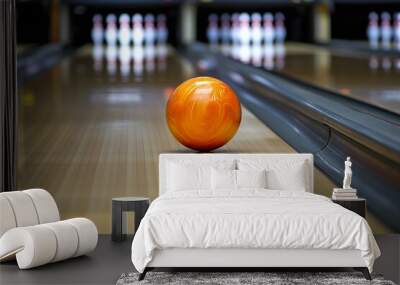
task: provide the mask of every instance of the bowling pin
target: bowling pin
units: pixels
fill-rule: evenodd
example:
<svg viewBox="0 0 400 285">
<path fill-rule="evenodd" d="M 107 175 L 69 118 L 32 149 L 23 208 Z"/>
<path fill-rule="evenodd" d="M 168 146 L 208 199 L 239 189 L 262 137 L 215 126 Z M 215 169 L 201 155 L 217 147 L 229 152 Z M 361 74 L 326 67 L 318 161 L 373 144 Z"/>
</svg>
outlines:
<svg viewBox="0 0 400 285">
<path fill-rule="evenodd" d="M 274 69 L 274 58 L 275 52 L 274 45 L 270 43 L 266 43 L 264 46 L 263 57 L 264 55 L 264 61 L 263 65 L 267 70 L 271 70 Z"/>
<path fill-rule="evenodd" d="M 283 13 L 278 12 L 275 16 L 275 37 L 276 43 L 282 44 L 285 42 L 287 31 L 286 33 L 285 21 L 285 17 Z"/>
<path fill-rule="evenodd" d="M 275 30 L 273 24 L 273 14 L 266 12 L 263 17 L 264 24 L 263 29 L 263 33 L 264 43 L 268 45 L 272 44 L 274 40 L 275 36 Z"/>
<path fill-rule="evenodd" d="M 276 61 L 275 67 L 279 70 L 283 69 L 285 65 L 285 61 L 286 51 L 284 43 L 276 43 L 274 49 L 274 53 Z"/>
<path fill-rule="evenodd" d="M 96 72 L 100 72 L 102 70 L 103 64 L 103 59 L 104 53 L 103 46 L 100 44 L 95 44 L 92 49 L 93 65 L 94 69 Z"/>
<path fill-rule="evenodd" d="M 138 79 L 142 76 L 143 72 L 143 67 L 144 51 L 142 45 L 134 45 L 132 49 L 133 68 L 136 79 Z"/>
<path fill-rule="evenodd" d="M 218 43 L 219 34 L 218 27 L 218 16 L 215 14 L 211 14 L 210 16 L 209 14 L 208 23 L 207 34 L 208 42 L 213 45 Z"/>
<path fill-rule="evenodd" d="M 91 33 L 92 41 L 94 44 L 95 45 L 101 45 L 103 42 L 104 35 L 104 31 L 102 21 L 102 16 L 99 14 L 97 14 L 93 16 L 93 27 Z"/>
<path fill-rule="evenodd" d="M 239 48 L 238 53 L 239 57 L 238 59 L 243 62 L 246 63 L 250 63 L 252 55 L 251 54 L 251 49 L 250 45 L 246 44 L 243 44 L 239 46 Z"/>
<path fill-rule="evenodd" d="M 238 13 L 234 13 L 231 17 L 232 27 L 231 25 L 231 30 L 230 34 L 231 34 L 230 38 L 233 45 L 239 44 L 238 43 L 239 25 L 239 15 Z"/>
<path fill-rule="evenodd" d="M 221 40 L 223 44 L 228 44 L 230 40 L 231 35 L 230 32 L 230 17 L 227 13 L 223 13 L 221 17 Z"/>
<path fill-rule="evenodd" d="M 395 60 L 395 68 L 398 72 L 400 69 L 400 59 L 398 58 L 396 59 Z"/>
<path fill-rule="evenodd" d="M 387 12 L 383 12 L 381 15 L 381 30 L 380 35 L 381 33 L 382 46 L 385 48 L 390 48 L 391 40 L 392 36 L 391 17 L 389 13 Z"/>
<path fill-rule="evenodd" d="M 385 56 L 382 60 L 382 69 L 385 71 L 390 71 L 391 67 L 392 67 L 392 63 L 390 57 Z"/>
<path fill-rule="evenodd" d="M 258 13 L 253 13 L 251 16 L 251 38 L 253 45 L 259 46 L 261 44 L 263 37 L 262 29 L 261 25 L 261 21 L 262 19 L 260 14 Z"/>
<path fill-rule="evenodd" d="M 144 34 L 143 27 L 142 23 L 143 19 L 142 15 L 138 14 L 134 14 L 132 17 L 132 40 L 134 45 L 137 46 L 141 46 L 143 42 L 144 38 Z"/>
<path fill-rule="evenodd" d="M 155 68 L 155 55 L 156 49 L 155 51 L 155 46 L 151 44 L 147 44 L 145 50 L 145 55 L 146 71 L 149 73 L 153 73 Z"/>
<path fill-rule="evenodd" d="M 117 37 L 118 33 L 116 21 L 118 20 L 114 14 L 109 14 L 106 19 L 107 24 L 105 38 L 106 36 L 106 41 L 107 45 L 111 46 L 115 46 L 117 41 Z"/>
<path fill-rule="evenodd" d="M 144 40 L 146 45 L 154 45 L 156 33 L 154 23 L 154 16 L 151 14 L 146 14 L 144 20 L 145 24 L 144 29 Z"/>
<path fill-rule="evenodd" d="M 379 36 L 378 14 L 374 12 L 370 12 L 372 13 L 369 13 L 369 21 L 367 30 L 367 34 L 370 46 L 372 47 L 376 47 L 378 46 Z"/>
<path fill-rule="evenodd" d="M 376 71 L 379 67 L 379 60 L 377 56 L 374 55 L 369 58 L 369 66 L 370 70 Z"/>
<path fill-rule="evenodd" d="M 118 36 L 118 40 L 121 46 L 127 46 L 130 44 L 131 40 L 131 39 L 130 18 L 128 14 L 121 14 L 119 18 L 120 27 L 119 28 Z"/>
<path fill-rule="evenodd" d="M 220 47 L 222 54 L 226 55 L 230 55 L 231 51 L 231 46 L 228 44 L 222 44 Z"/>
<path fill-rule="evenodd" d="M 118 51 L 118 55 L 120 63 L 120 72 L 123 78 L 124 77 L 128 77 L 130 73 L 130 68 L 131 54 L 131 50 L 129 46 L 130 45 L 121 45 L 121 46 Z"/>
<path fill-rule="evenodd" d="M 240 49 L 241 45 L 237 43 L 235 43 L 235 44 L 231 46 L 231 54 L 232 58 L 237 59 L 239 59 L 240 51 Z"/>
<path fill-rule="evenodd" d="M 160 44 L 158 45 L 157 46 L 156 52 L 157 56 L 157 68 L 162 71 L 163 71 L 166 69 L 167 65 L 167 60 L 166 60 L 168 53 L 168 49 L 166 45 L 164 44 Z"/>
<path fill-rule="evenodd" d="M 250 43 L 251 38 L 250 21 L 250 17 L 248 13 L 241 13 L 239 16 L 239 32 L 238 30 L 239 43 L 242 45 L 249 45 Z"/>
<path fill-rule="evenodd" d="M 166 16 L 163 14 L 161 14 L 157 16 L 157 31 L 156 29 L 157 37 L 157 43 L 162 45 L 166 43 L 168 38 L 168 31 L 166 23 Z"/>
<path fill-rule="evenodd" d="M 111 74 L 112 76 L 116 74 L 117 64 L 117 50 L 116 46 L 111 44 L 112 45 L 107 45 L 106 53 L 107 65 L 107 70 L 110 76 Z"/>
<path fill-rule="evenodd" d="M 259 44 L 254 44 L 254 42 L 251 48 L 251 61 L 254 66 L 260 67 L 262 64 L 263 54 L 262 50 L 262 46 Z"/>
<path fill-rule="evenodd" d="M 400 13 L 396 13 L 395 17 L 394 28 L 394 37 L 396 46 L 399 51 L 400 49 Z"/>
</svg>

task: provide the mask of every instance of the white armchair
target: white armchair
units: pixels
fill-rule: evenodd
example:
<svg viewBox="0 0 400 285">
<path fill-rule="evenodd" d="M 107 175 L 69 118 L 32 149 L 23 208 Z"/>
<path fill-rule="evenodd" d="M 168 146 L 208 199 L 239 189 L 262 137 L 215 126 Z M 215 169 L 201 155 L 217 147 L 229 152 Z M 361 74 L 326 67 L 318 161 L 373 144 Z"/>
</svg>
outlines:
<svg viewBox="0 0 400 285">
<path fill-rule="evenodd" d="M 97 244 L 98 236 L 97 228 L 93 222 L 85 218 L 77 218 L 61 221 L 60 218 L 58 208 L 52 196 L 46 191 L 42 189 L 29 189 L 31 190 L 7 192 L 0 193 L 0 262 L 16 258 L 18 265 L 20 269 L 26 269 L 35 267 L 49 263 L 83 255 L 95 249 Z"/>
</svg>

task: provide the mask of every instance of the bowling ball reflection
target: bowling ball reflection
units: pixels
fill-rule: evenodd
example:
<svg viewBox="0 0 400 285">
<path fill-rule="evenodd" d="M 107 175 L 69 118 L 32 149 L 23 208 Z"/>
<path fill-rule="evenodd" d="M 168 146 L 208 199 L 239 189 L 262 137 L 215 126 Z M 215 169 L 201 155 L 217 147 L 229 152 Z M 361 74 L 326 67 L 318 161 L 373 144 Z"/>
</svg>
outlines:
<svg viewBox="0 0 400 285">
<path fill-rule="evenodd" d="M 228 85 L 221 81 L 211 77 L 196 77 L 188 80 L 179 85 L 171 95 L 168 100 L 166 110 L 166 117 L 169 128 L 176 139 L 185 146 L 198 151 L 209 151 L 222 146 L 228 142 L 235 134 L 240 124 L 241 118 L 241 108 L 239 99 Z"/>
</svg>

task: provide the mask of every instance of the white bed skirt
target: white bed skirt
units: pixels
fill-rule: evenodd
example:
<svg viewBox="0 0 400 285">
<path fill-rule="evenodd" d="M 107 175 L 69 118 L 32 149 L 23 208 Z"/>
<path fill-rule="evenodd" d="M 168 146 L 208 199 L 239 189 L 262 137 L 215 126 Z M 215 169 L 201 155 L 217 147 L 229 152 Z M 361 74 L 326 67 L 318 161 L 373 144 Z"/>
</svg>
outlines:
<svg viewBox="0 0 400 285">
<path fill-rule="evenodd" d="M 146 267 L 367 267 L 366 262 L 362 259 L 360 250 L 340 250 L 318 249 L 216 249 L 170 248 L 172 249 L 155 250 L 153 259 Z"/>
</svg>

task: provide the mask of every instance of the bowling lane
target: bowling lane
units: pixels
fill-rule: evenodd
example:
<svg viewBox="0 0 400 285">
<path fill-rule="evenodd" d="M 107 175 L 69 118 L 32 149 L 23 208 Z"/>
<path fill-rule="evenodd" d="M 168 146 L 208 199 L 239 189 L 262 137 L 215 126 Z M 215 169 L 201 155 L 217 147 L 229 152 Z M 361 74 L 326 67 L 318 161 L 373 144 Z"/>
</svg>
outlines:
<svg viewBox="0 0 400 285">
<path fill-rule="evenodd" d="M 95 221 L 101 233 L 109 233 L 111 228 L 111 198 L 121 196 L 146 196 L 154 198 L 158 195 L 158 155 L 162 152 L 185 152 L 190 151 L 176 142 L 168 130 L 165 119 L 165 104 L 169 94 L 177 84 L 195 75 L 190 64 L 182 59 L 172 48 L 164 47 L 144 50 L 140 48 L 118 49 L 86 46 L 47 72 L 41 74 L 33 80 L 26 83 L 19 91 L 19 136 L 18 189 L 41 187 L 50 191 L 58 203 L 63 218 L 85 216 Z M 234 139 L 218 151 L 223 152 L 295 152 L 292 148 L 243 107 L 243 117 L 241 125 Z M 315 177 L 316 188 L 320 192 L 328 195 L 333 184 L 318 171 Z"/>
<path fill-rule="evenodd" d="M 400 114 L 400 82 L 398 79 L 400 75 L 400 58 L 380 56 L 359 56 L 336 52 L 330 50 L 309 45 L 289 44 L 286 49 L 285 66 L 280 72 L 284 74 L 313 84 L 320 87 L 329 89 L 343 95 L 377 106 L 395 113 Z"/>
<path fill-rule="evenodd" d="M 258 49 L 253 47 L 247 52 L 242 48 L 235 52 L 234 48 L 230 47 L 228 54 L 238 59 L 267 69 L 276 71 L 281 74 L 337 93 L 384 109 L 400 115 L 400 80 L 398 80 L 400 73 L 400 58 L 393 56 L 385 56 L 379 55 L 371 56 L 359 55 L 355 53 L 334 51 L 329 49 L 312 45 L 296 43 L 289 43 L 284 46 L 263 46 Z"/>
</svg>

